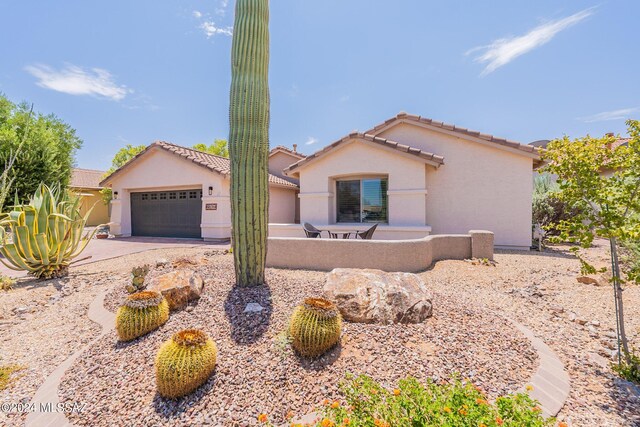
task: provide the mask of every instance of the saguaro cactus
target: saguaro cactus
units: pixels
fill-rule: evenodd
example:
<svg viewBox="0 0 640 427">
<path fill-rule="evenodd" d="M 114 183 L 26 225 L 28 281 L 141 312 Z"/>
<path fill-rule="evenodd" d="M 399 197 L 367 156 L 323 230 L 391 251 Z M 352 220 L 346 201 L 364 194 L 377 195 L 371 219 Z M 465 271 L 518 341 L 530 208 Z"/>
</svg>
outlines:
<svg viewBox="0 0 640 427">
<path fill-rule="evenodd" d="M 232 241 L 237 285 L 242 286 L 258 285 L 264 283 L 264 279 L 267 245 L 269 195 L 268 190 L 268 166 L 270 103 L 268 80 L 269 54 L 269 0 L 237 0 L 236 5 L 232 52 L 232 79 L 230 95 L 230 122 L 229 149 L 231 164 L 231 187 Z"/>
</svg>

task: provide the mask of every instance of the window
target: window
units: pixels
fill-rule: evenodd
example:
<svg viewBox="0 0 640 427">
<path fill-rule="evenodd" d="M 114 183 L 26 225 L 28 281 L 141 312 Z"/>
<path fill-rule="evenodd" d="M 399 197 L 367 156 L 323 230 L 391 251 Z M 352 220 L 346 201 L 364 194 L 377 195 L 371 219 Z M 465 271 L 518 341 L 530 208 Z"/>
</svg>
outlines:
<svg viewBox="0 0 640 427">
<path fill-rule="evenodd" d="M 151 193 L 150 198 L 152 200 L 157 200 L 158 198 L 158 194 L 156 193 Z"/>
<path fill-rule="evenodd" d="M 179 199 L 186 199 L 187 197 L 187 192 L 179 192 Z"/>
<path fill-rule="evenodd" d="M 161 200 L 166 200 L 167 198 L 167 193 L 160 193 L 159 198 Z"/>
<path fill-rule="evenodd" d="M 388 181 L 386 178 L 374 178 L 372 179 L 344 180 L 340 180 L 336 182 L 337 203 L 337 222 L 357 223 L 361 222 L 366 223 L 388 223 L 388 199 L 387 195 Z"/>
<path fill-rule="evenodd" d="M 150 196 L 146 193 L 144 193 L 141 195 L 141 199 L 144 200 L 148 200 L 148 196 Z"/>
<path fill-rule="evenodd" d="M 174 192 L 170 192 L 169 195 L 169 199 L 171 200 L 176 199 L 176 193 Z"/>
</svg>

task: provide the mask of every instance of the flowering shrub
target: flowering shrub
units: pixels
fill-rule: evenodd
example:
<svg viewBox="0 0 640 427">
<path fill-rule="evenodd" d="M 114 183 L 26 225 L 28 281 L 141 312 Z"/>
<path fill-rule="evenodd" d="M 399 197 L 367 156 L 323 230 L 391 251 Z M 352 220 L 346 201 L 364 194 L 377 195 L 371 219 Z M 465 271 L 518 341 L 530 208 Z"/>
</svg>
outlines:
<svg viewBox="0 0 640 427">
<path fill-rule="evenodd" d="M 431 382 L 423 384 L 411 377 L 400 381 L 397 388 L 392 391 L 387 390 L 367 376 L 348 376 L 341 386 L 347 404 L 332 402 L 325 406 L 317 426 L 326 427 L 337 427 L 348 426 L 352 427 L 441 426 L 471 426 L 475 427 L 512 426 L 551 426 L 555 422 L 553 418 L 545 418 L 542 414 L 537 402 L 524 393 L 510 395 L 498 398 L 494 403 L 490 403 L 482 390 L 468 382 L 457 380 L 438 384 Z"/>
</svg>

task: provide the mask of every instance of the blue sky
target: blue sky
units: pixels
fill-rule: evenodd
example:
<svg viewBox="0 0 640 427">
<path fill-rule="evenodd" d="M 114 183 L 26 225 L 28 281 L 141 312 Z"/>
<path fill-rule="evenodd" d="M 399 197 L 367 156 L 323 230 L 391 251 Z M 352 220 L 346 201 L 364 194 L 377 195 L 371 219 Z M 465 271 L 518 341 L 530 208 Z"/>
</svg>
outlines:
<svg viewBox="0 0 640 427">
<path fill-rule="evenodd" d="M 391 2 L 376 0 L 278 0 L 271 2 L 271 55 L 270 82 L 272 102 L 271 146 L 298 144 L 301 151 L 310 153 L 356 129 L 366 130 L 402 110 L 523 142 L 569 135 L 625 133 L 624 118 L 640 118 L 640 57 L 636 54 L 640 35 L 638 1 L 493 1 L 489 2 L 405 0 Z M 54 113 L 75 128 L 85 144 L 76 159 L 79 167 L 107 169 L 114 153 L 125 144 L 148 144 L 159 138 L 185 146 L 227 137 L 233 0 L 184 1 L 118 0 L 94 3 L 84 0 L 4 2 L 0 2 L 0 91 L 14 101 L 32 101 L 39 112 Z"/>
</svg>

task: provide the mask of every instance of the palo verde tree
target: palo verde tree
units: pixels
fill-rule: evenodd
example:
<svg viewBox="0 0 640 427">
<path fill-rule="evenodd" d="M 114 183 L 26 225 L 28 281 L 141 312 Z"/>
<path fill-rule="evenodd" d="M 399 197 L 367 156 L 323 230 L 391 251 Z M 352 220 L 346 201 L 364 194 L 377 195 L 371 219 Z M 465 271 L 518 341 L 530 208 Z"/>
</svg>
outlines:
<svg viewBox="0 0 640 427">
<path fill-rule="evenodd" d="M 571 140 L 567 137 L 551 141 L 542 155 L 546 163 L 542 171 L 557 175 L 560 190 L 557 197 L 575 209 L 573 215 L 553 225 L 560 233 L 557 239 L 573 242 L 583 247 L 589 247 L 596 237 L 604 238 L 610 241 L 614 297 L 618 336 L 618 351 L 625 356 L 625 363 L 630 364 L 635 360 L 630 353 L 624 326 L 623 287 L 618 261 L 617 248 L 618 241 L 640 240 L 640 121 L 627 121 L 630 138 L 627 144 L 619 144 L 614 136 L 595 138 L 588 136 Z M 584 269 L 593 271 L 593 267 L 581 259 Z"/>
<path fill-rule="evenodd" d="M 252 286 L 264 283 L 264 277 L 267 247 L 269 193 L 268 192 L 268 166 L 270 103 L 268 80 L 269 54 L 269 0 L 237 0 L 236 5 L 232 49 L 232 78 L 230 94 L 230 121 L 229 148 L 231 167 L 231 184 L 232 243 L 237 286 Z"/>
</svg>

